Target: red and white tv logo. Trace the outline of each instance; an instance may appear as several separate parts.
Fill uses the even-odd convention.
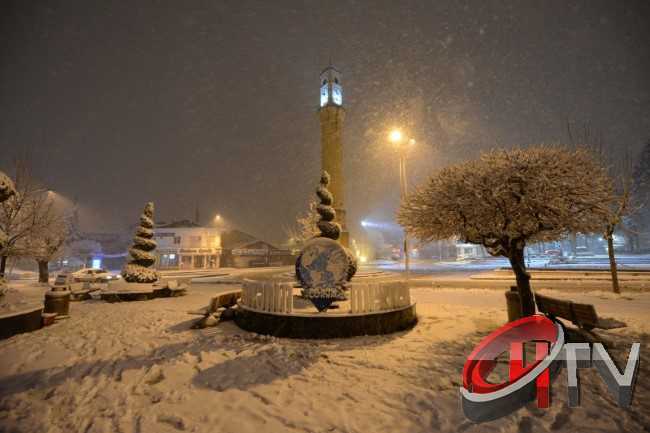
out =
[[[640,343],[633,343],[624,372],[620,372],[601,343],[565,343],[563,326],[542,315],[534,315],[509,323],[493,332],[481,341],[468,358],[463,368],[463,385],[460,389],[462,409],[466,417],[472,421],[479,422],[497,419],[512,412],[528,402],[537,398],[538,407],[547,408],[550,403],[550,376],[561,368],[567,368],[569,406],[579,406],[579,390],[578,369],[594,366],[621,407],[628,407],[631,403],[635,382],[638,372],[640,349]],[[503,383],[496,384],[488,382],[487,378],[496,365],[496,358],[506,351],[510,351],[509,380]],[[525,358],[524,343],[535,342],[535,361],[526,366]]]

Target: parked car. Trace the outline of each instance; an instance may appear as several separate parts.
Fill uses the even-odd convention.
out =
[[[71,272],[64,271],[57,274],[53,286],[54,289],[71,290],[71,286],[74,282],[74,278]]]
[[[109,273],[107,270],[99,268],[83,268],[73,273],[72,275],[75,282],[105,283],[109,281],[121,278],[120,274],[114,275]]]

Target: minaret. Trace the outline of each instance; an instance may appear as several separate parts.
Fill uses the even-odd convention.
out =
[[[333,206],[336,212],[336,220],[341,226],[341,234],[339,241],[347,248],[349,243],[349,236],[346,224],[344,204],[343,150],[342,143],[342,129],[345,113],[342,103],[343,98],[340,72],[330,65],[320,74],[320,105],[319,112],[321,131],[321,153],[322,169],[330,174],[331,180],[328,188],[333,195],[334,201]]]

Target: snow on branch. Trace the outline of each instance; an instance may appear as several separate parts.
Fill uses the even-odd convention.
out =
[[[495,150],[482,154],[480,159],[461,163],[442,169],[408,197],[399,211],[398,222],[413,236],[424,241],[446,239],[455,237],[467,242],[484,245],[491,254],[508,256],[512,250],[522,248],[526,243],[557,239],[570,232],[602,232],[607,213],[614,198],[612,181],[605,170],[586,149],[571,150],[558,146],[542,145],[523,149]]]

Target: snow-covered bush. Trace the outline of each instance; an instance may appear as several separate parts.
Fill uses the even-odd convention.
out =
[[[316,208],[316,210],[320,216],[317,226],[320,231],[320,237],[324,237],[336,240],[340,237],[341,228],[338,223],[333,222],[336,217],[336,213],[332,205],[333,201],[333,197],[331,193],[327,188],[330,181],[330,176],[327,171],[323,171],[321,177],[319,186],[317,189],[316,193],[320,200],[320,204]]]
[[[140,225],[136,231],[133,241],[133,245],[129,250],[130,258],[128,264],[122,269],[122,275],[125,281],[137,283],[152,283],[158,280],[159,276],[156,270],[152,268],[155,261],[155,256],[153,252],[157,245],[153,238],[153,234],[154,220],[153,222],[154,207],[153,202],[148,202],[145,207],[143,213],[140,218]]]
[[[607,214],[614,198],[612,183],[605,169],[584,149],[570,150],[557,146],[537,146],[524,149],[494,150],[481,155],[480,159],[461,163],[442,169],[406,198],[398,213],[398,221],[410,235],[424,241],[458,238],[465,242],[484,245],[490,254],[508,257],[516,277],[524,315],[534,314],[535,309],[524,259],[524,247],[529,243],[559,239],[571,232],[591,233],[602,232]]]

